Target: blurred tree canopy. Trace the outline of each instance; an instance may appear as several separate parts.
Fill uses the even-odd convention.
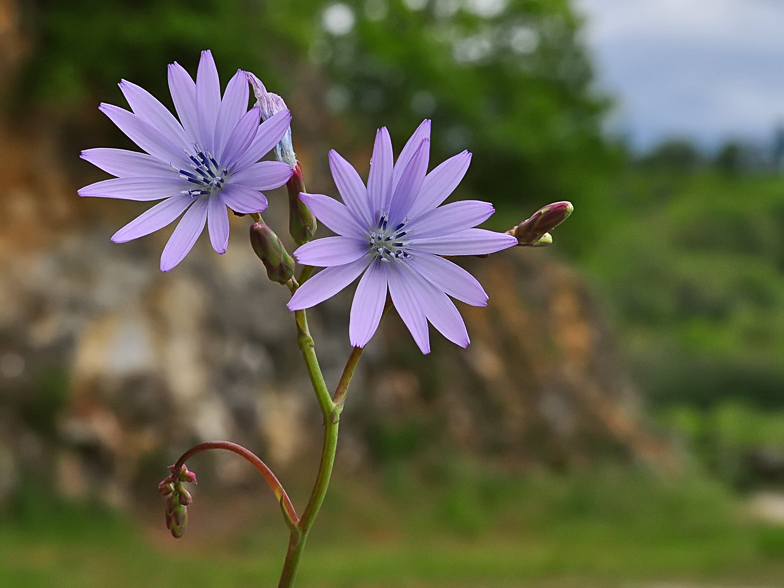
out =
[[[340,149],[357,140],[371,145],[374,127],[388,126],[397,150],[423,118],[433,119],[433,162],[466,148],[475,153],[466,186],[478,196],[495,202],[513,224],[550,200],[572,199],[579,210],[587,190],[614,160],[600,133],[601,119],[610,103],[592,90],[592,70],[579,36],[581,22],[566,0],[349,0],[340,3],[311,0],[119,0],[109,3],[98,0],[41,0],[24,4],[25,24],[34,46],[22,83],[24,104],[44,104],[67,113],[88,102],[124,103],[119,92],[111,87],[123,78],[137,82],[168,103],[164,65],[176,60],[194,73],[201,49],[211,48],[225,79],[235,67],[256,72],[272,90],[286,97],[304,78],[290,73],[310,69],[326,114],[340,121],[340,134],[328,129],[330,146]],[[573,245],[580,242],[578,221],[569,240]],[[294,111],[294,118],[317,114]]]

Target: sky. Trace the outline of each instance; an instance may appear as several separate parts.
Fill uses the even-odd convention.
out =
[[[576,9],[587,18],[586,43],[593,55],[599,86],[616,98],[617,106],[609,122],[610,130],[625,137],[638,150],[645,151],[664,139],[674,137],[690,139],[706,149],[717,149],[724,141],[737,138],[764,145],[772,142],[774,130],[784,124],[784,0],[575,0]]]

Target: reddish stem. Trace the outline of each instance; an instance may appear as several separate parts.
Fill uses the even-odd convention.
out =
[[[293,505],[281,483],[266,464],[252,452],[237,444],[226,441],[216,441],[199,444],[186,451],[176,462],[174,472],[178,471],[190,457],[207,450],[220,449],[230,451],[244,458],[258,470],[271,488],[290,523],[297,526],[299,518]]]

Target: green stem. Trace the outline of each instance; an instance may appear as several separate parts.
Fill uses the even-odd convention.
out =
[[[303,309],[294,313],[298,330],[298,343],[304,358],[312,384],[324,417],[325,435],[320,464],[315,485],[305,510],[297,525],[298,535],[292,532],[284,566],[279,583],[279,588],[290,588],[293,584],[307,537],[322,504],[327,491],[333,467],[337,445],[339,421],[339,414],[329,393],[318,363],[313,340],[309,332],[306,313]]]

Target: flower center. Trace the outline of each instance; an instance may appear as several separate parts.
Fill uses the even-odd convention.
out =
[[[195,187],[188,190],[182,191],[194,197],[198,197],[211,194],[219,191],[224,185],[228,170],[220,165],[212,155],[207,151],[201,150],[198,146],[194,146],[197,154],[188,156],[192,163],[188,169],[178,169],[181,178],[195,185]]]
[[[375,257],[385,262],[391,262],[396,259],[405,258],[409,258],[410,254],[405,251],[407,243],[403,237],[408,233],[405,229],[405,220],[393,228],[388,225],[388,213],[381,211],[376,227],[369,232],[369,242],[371,250],[375,252]]]

